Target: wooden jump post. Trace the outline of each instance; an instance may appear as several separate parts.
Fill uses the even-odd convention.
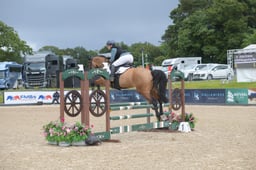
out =
[[[170,72],[170,74],[168,74],[168,81],[169,97],[169,103],[170,101],[169,109],[170,113],[172,112],[173,100],[172,93],[173,95],[172,84],[172,80],[176,78],[180,79],[181,83],[180,93],[181,101],[181,112],[182,118],[181,116],[183,123],[185,120],[185,88],[184,77],[184,73],[180,72],[182,71],[176,70],[171,69]]]
[[[69,69],[62,73],[61,71],[59,75],[60,89],[60,120],[62,121],[66,120],[64,118],[64,109],[65,105],[64,100],[64,81],[68,78],[73,76],[78,78],[79,80],[80,78],[81,95],[81,99],[82,99],[80,104],[82,108],[81,111],[81,122],[82,124],[90,126],[89,111],[89,100],[87,100],[89,97],[89,81],[86,81],[87,77],[87,74],[77,70],[78,69]]]

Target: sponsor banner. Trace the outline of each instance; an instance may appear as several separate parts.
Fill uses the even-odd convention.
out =
[[[224,103],[231,104],[256,104],[256,88],[252,89],[200,89],[189,89],[185,90],[185,103],[188,104],[226,104]],[[54,93],[57,91],[32,91],[20,92],[14,91],[16,92],[4,92],[4,104],[35,104],[41,102],[51,104],[54,100]],[[141,95],[135,90],[110,90],[110,103],[134,102],[146,102],[145,98]],[[166,94],[169,98],[169,92],[167,89]],[[70,91],[64,91],[64,95],[65,94]],[[91,94],[91,89],[90,92]],[[56,104],[56,99],[55,102]]]
[[[53,99],[53,93],[56,91],[34,91],[28,92],[29,91],[25,92],[5,92],[4,95],[4,103],[7,104],[31,104],[40,102],[47,103],[51,103]]]
[[[255,63],[256,61],[256,53],[242,53],[240,54],[235,54],[234,56],[234,60],[235,64],[248,63]]]
[[[185,103],[190,104],[188,103],[209,104],[224,104],[225,102],[225,89],[200,89],[202,90],[194,89],[189,89],[185,90]]]
[[[226,89],[226,104],[248,104],[248,89]]]
[[[146,101],[145,98],[134,90],[111,90],[110,93],[110,103],[114,103],[131,102],[142,102]]]
[[[256,104],[256,88],[252,88],[254,89],[248,89],[248,104]]]
[[[58,96],[56,100],[56,93],[55,95],[53,94],[57,91],[26,91],[22,92],[15,91],[11,92],[4,92],[4,104],[35,104],[39,102],[47,103],[51,103],[53,102],[57,103],[57,100],[59,103],[59,98]],[[64,95],[65,94],[69,91],[64,91]],[[59,91],[56,92],[59,93]]]

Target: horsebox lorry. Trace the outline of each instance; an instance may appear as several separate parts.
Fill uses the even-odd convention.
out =
[[[46,88],[44,87],[54,88],[59,87],[59,72],[69,69],[78,67],[77,66],[77,61],[70,56],[64,56],[62,57],[58,56],[51,52],[43,51],[45,52],[38,52],[32,55],[28,55],[24,57],[23,70],[23,79],[25,88]],[[67,86],[69,85],[65,85],[65,87]]]
[[[177,67],[178,70],[182,71],[186,66],[191,65],[201,64],[202,62],[202,57],[181,57],[177,58],[165,59],[162,63],[162,67],[166,67],[171,66],[174,68],[175,67]]]
[[[180,71],[184,73],[186,68],[188,68],[188,66],[194,66],[198,64],[201,64],[202,60],[201,62],[202,58],[200,57],[181,57],[177,58],[165,59],[162,63],[162,69],[168,78],[170,71],[169,67],[172,66],[171,67]],[[185,76],[184,79],[186,80],[188,79],[188,75],[186,74],[183,75]]]
[[[0,62],[0,89],[5,89],[18,88],[22,86],[22,65],[12,61],[7,61],[9,62]]]
[[[28,55],[24,57],[23,70],[23,79],[25,88],[33,88],[38,87],[42,88],[47,86],[46,73],[45,58],[47,54],[45,53],[36,53],[32,55]]]

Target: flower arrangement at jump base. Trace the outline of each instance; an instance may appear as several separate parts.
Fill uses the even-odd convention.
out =
[[[85,145],[85,143],[86,139],[92,135],[91,128],[93,128],[93,126],[89,127],[86,127],[79,122],[74,123],[76,124],[70,125],[69,125],[63,121],[51,121],[51,122],[43,126],[44,134],[45,138],[48,142],[50,144],[55,144],[61,146],[68,146],[72,144],[73,145],[77,145],[74,143],[80,143],[80,145]]]
[[[170,126],[171,130],[178,130],[179,126],[182,121],[182,115],[179,115],[173,112],[169,115],[169,118],[168,116],[171,125]],[[193,114],[194,113],[185,113],[185,122],[188,122],[189,125],[191,130],[194,130],[195,126],[196,120]]]

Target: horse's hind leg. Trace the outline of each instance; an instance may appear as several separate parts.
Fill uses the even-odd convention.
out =
[[[160,112],[159,114],[158,108],[158,104],[157,100],[153,98],[152,101],[153,108],[151,109],[155,110],[155,113],[158,120],[159,122],[161,120],[160,115],[161,117],[161,110],[160,108]]]
[[[163,110],[162,101],[159,100],[158,103],[159,101],[159,114],[162,120],[167,120],[167,116],[164,114]]]
[[[162,102],[158,100],[158,102],[156,99],[152,99],[153,108],[151,109],[155,110],[156,118],[157,116],[158,121],[165,120],[168,118],[164,115],[163,109]],[[159,107],[158,105],[159,102]]]

